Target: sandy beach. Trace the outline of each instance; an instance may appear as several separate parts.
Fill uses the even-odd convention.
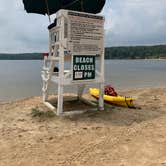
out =
[[[107,107],[103,112],[89,111],[80,115],[74,115],[65,117],[49,116],[32,116],[32,109],[37,107],[42,110],[48,111],[46,107],[43,106],[41,97],[34,97],[16,101],[0,104],[0,166],[81,166],[162,166],[166,166],[166,88],[136,89],[118,92],[119,94],[129,96],[136,98],[135,104],[142,109],[133,109],[117,107]]]

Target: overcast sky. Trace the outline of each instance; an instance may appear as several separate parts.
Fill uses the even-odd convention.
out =
[[[106,4],[102,12],[106,19],[105,26],[105,45],[108,46],[141,45],[145,45],[166,44],[166,0],[107,0]],[[10,53],[33,52],[48,52],[48,34],[47,27],[49,23],[48,21],[48,17],[46,16],[35,14],[27,14],[23,7],[22,0],[1,0],[0,5],[0,52]]]

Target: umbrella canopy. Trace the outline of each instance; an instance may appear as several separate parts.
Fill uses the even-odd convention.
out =
[[[29,13],[46,14],[50,15],[55,13],[60,9],[65,9],[77,11],[81,11],[84,12],[97,14],[98,13],[101,11],[104,5],[106,0],[23,0],[25,10]]]

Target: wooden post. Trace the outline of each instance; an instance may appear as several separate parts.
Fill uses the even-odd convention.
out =
[[[63,43],[64,35],[63,31],[64,33],[64,17],[62,17],[62,21],[60,27],[61,25],[61,30],[59,34],[60,41],[59,48],[59,59],[60,57],[59,64],[59,75],[58,90],[58,100],[57,111],[57,115],[61,115],[63,112],[63,97],[64,81],[64,48]]]
[[[99,97],[99,108],[97,109],[102,110],[104,110],[104,50],[101,57],[100,55],[101,58],[100,59],[101,64],[100,65],[100,69],[101,73],[102,81],[100,84],[99,90],[100,88]]]
[[[85,84],[80,84],[82,85],[79,84],[77,88],[78,88],[77,92],[78,98],[79,100],[81,98],[85,87]]]
[[[57,111],[57,115],[59,115],[63,113],[63,94],[64,78],[64,49],[62,45],[60,43],[60,53],[59,51],[60,56],[58,57],[60,57],[59,70],[59,75],[58,90],[58,100]]]
[[[104,41],[104,35],[103,37],[103,47],[102,52],[100,57],[100,61],[101,65],[100,63],[100,69],[102,80],[101,84],[100,82],[100,86],[99,90],[100,88],[99,97],[99,108],[97,109],[101,110],[104,110],[104,84],[105,80],[104,79],[105,77],[104,70],[105,72],[104,68],[104,64],[105,56],[104,58],[105,54]],[[104,28],[103,30],[103,35],[104,33]]]
[[[63,84],[62,86],[59,82],[58,87],[58,101],[57,110],[57,114],[58,116],[62,114],[63,112]]]

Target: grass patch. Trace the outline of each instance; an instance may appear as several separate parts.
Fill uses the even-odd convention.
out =
[[[45,111],[47,112],[41,111],[37,106],[36,108],[32,108],[32,109],[31,113],[32,117],[54,117],[55,115],[55,113],[51,111]]]

